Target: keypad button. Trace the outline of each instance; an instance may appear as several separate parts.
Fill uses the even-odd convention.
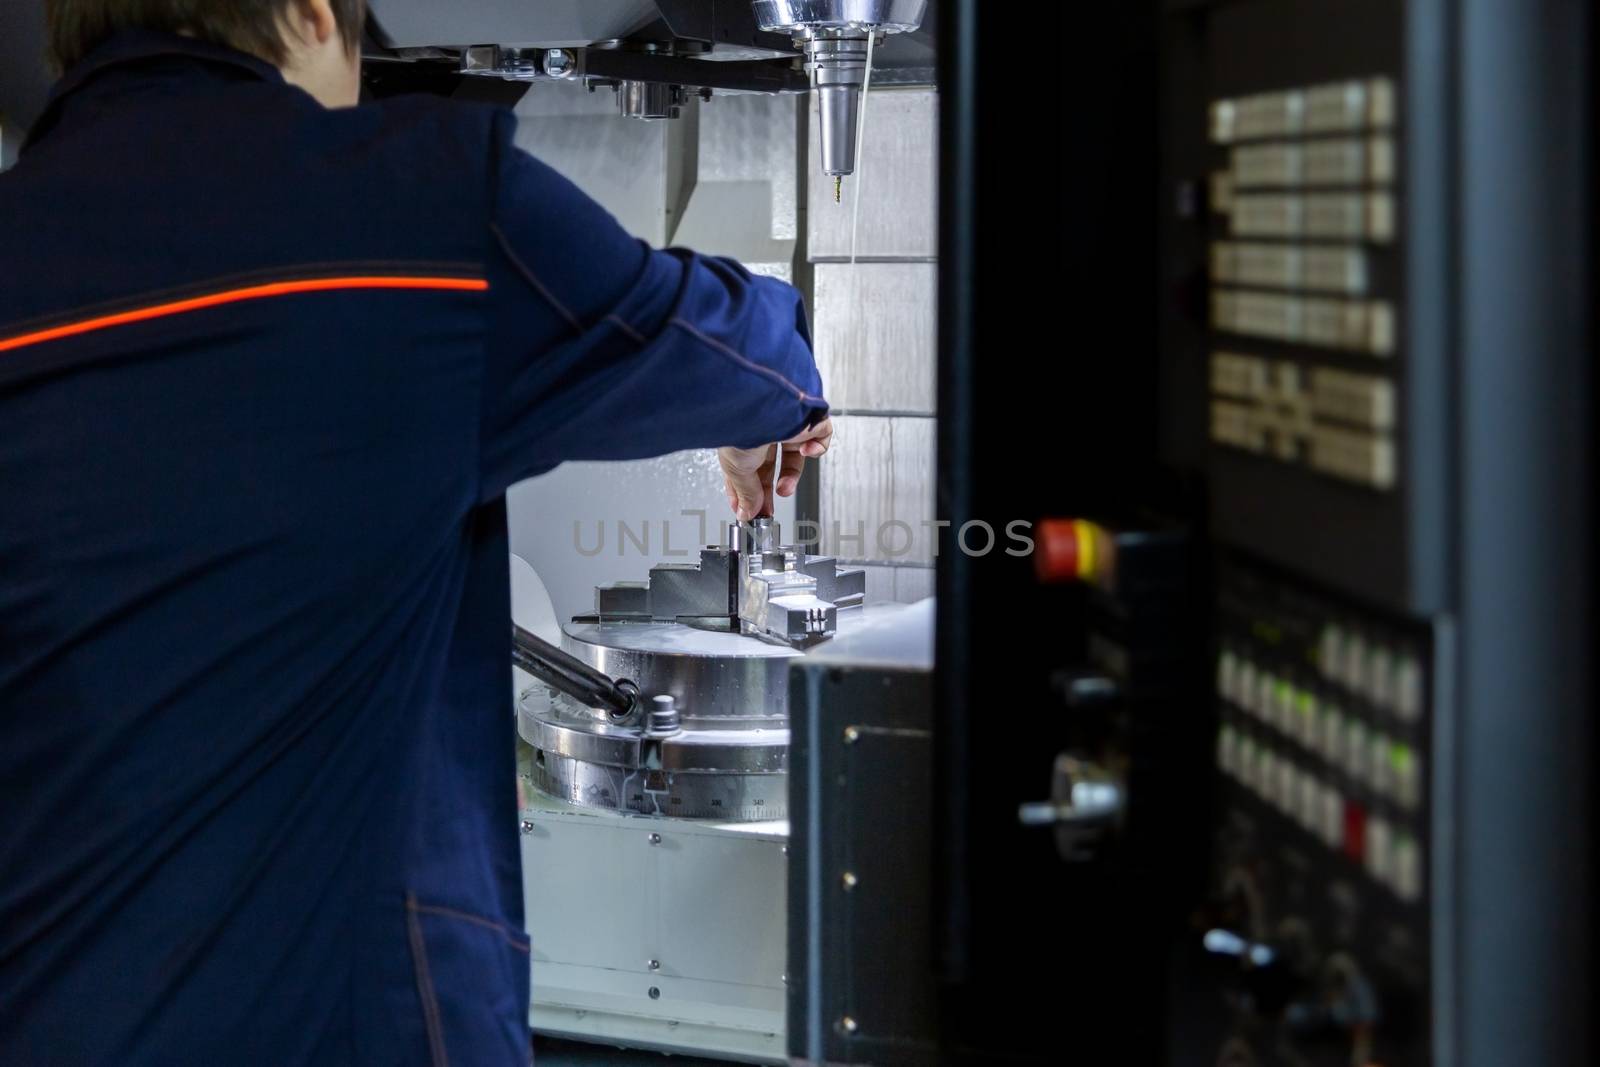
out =
[[[1321,784],[1313,774],[1303,771],[1300,775],[1298,800],[1296,810],[1296,820],[1308,830],[1315,832],[1320,819]]]
[[[1421,664],[1415,655],[1403,654],[1398,658],[1395,674],[1394,711],[1405,721],[1414,722],[1421,718],[1423,707],[1423,674]]]
[[[1242,659],[1239,665],[1236,680],[1235,702],[1246,711],[1255,714],[1256,710],[1255,703],[1257,670],[1255,664],[1248,659]]]
[[[1304,746],[1314,751],[1316,747],[1319,721],[1318,723],[1316,698],[1310,691],[1302,689],[1295,692],[1294,701],[1295,736]]]
[[[1379,645],[1371,647],[1366,681],[1368,699],[1376,706],[1387,710],[1393,707],[1394,678],[1393,673],[1394,660],[1389,650]]]
[[[1325,844],[1331,849],[1339,850],[1343,844],[1345,829],[1345,806],[1342,794],[1336,789],[1330,786],[1324,786],[1321,793],[1320,834]]]
[[[1343,764],[1347,773],[1358,782],[1368,781],[1367,765],[1370,754],[1367,728],[1361,720],[1352,716],[1346,718],[1345,744]]]
[[[1320,736],[1318,748],[1324,759],[1336,765],[1342,765],[1345,726],[1343,714],[1337,705],[1325,703],[1320,707]]]
[[[1225,725],[1219,729],[1216,748],[1216,765],[1225,775],[1232,776],[1236,760],[1237,750],[1237,737],[1232,727]]]
[[[1279,679],[1274,687],[1273,696],[1273,724],[1283,733],[1292,737],[1297,735],[1295,715],[1295,689],[1288,680]]]
[[[1242,783],[1253,792],[1261,793],[1261,761],[1262,753],[1255,741],[1247,736],[1243,736],[1240,742],[1238,754],[1238,762],[1239,777]]]
[[[1300,769],[1287,757],[1279,756],[1276,763],[1277,783],[1274,792],[1275,806],[1284,814],[1292,817],[1298,800]]]
[[[1345,638],[1343,630],[1338,626],[1330,623],[1324,626],[1321,634],[1319,646],[1319,668],[1324,676],[1334,681],[1342,678],[1344,643]]]
[[[1408,835],[1402,833],[1396,835],[1392,852],[1389,876],[1390,885],[1401,899],[1409,903],[1421,899],[1423,879],[1423,859],[1420,845]]]
[[[1393,791],[1394,778],[1391,760],[1391,751],[1392,743],[1387,736],[1379,732],[1374,732],[1369,735],[1370,750],[1367,765],[1367,783],[1379,796],[1391,796]]]
[[[1258,716],[1270,724],[1276,721],[1276,701],[1275,692],[1277,684],[1277,678],[1269,672],[1264,671],[1257,675],[1255,706]]]
[[[1393,850],[1394,842],[1390,825],[1385,819],[1375,816],[1367,818],[1365,837],[1365,865],[1368,872],[1374,879],[1385,884],[1389,884],[1392,876],[1394,859]]]
[[[1421,802],[1422,767],[1420,754],[1404,743],[1394,743],[1389,753],[1392,778],[1392,794],[1399,803],[1410,809],[1415,809]]]
[[[1278,756],[1272,750],[1262,747],[1257,762],[1258,791],[1263,798],[1275,808],[1279,802]]]
[[[1344,666],[1341,678],[1342,682],[1352,693],[1361,694],[1365,692],[1365,682],[1368,663],[1367,643],[1360,634],[1352,634],[1347,639],[1344,646]]]
[[[1237,656],[1229,649],[1223,649],[1218,658],[1217,681],[1217,690],[1220,695],[1231,702],[1235,699],[1238,664]]]

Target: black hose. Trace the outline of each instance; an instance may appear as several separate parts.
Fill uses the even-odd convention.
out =
[[[588,706],[605,709],[613,718],[622,718],[632,713],[637,704],[638,690],[631,681],[617,681],[514,623],[512,627],[512,664]]]

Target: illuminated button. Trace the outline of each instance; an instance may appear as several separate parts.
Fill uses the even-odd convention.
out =
[[[1319,723],[1315,698],[1309,691],[1299,690],[1294,695],[1294,716],[1296,729],[1295,736],[1309,749],[1316,751]]]
[[[1341,765],[1344,742],[1345,719],[1337,706],[1324,703],[1320,711],[1320,724],[1318,750],[1325,759],[1336,765]]]
[[[1343,797],[1338,790],[1330,786],[1323,786],[1321,794],[1321,807],[1319,832],[1325,844],[1331,849],[1339,849],[1343,846],[1345,831],[1345,806]]]
[[[1325,677],[1336,680],[1342,678],[1343,650],[1345,635],[1341,628],[1332,624],[1327,624],[1322,629],[1319,645],[1319,667]]]
[[[1390,885],[1394,866],[1394,842],[1390,825],[1381,817],[1373,816],[1366,819],[1365,838],[1365,865],[1368,872],[1375,880]]]
[[[1421,898],[1423,878],[1423,859],[1420,845],[1409,835],[1401,833],[1396,835],[1393,847],[1389,874],[1391,886],[1401,899],[1408,902],[1414,902]]]
[[[1394,784],[1393,768],[1391,762],[1391,740],[1380,732],[1372,732],[1369,739],[1370,753],[1367,761],[1368,783],[1372,789],[1381,796],[1391,796]]]
[[[1392,794],[1399,803],[1408,808],[1415,809],[1420,801],[1422,775],[1421,756],[1405,744],[1397,742],[1390,747],[1389,757],[1392,779]]]
[[[1410,654],[1402,654],[1398,660],[1395,671],[1394,709],[1401,718],[1409,722],[1418,720],[1422,715],[1423,693],[1422,668],[1417,658]]]
[[[1346,719],[1345,743],[1343,763],[1346,772],[1359,783],[1367,781],[1367,766],[1370,750],[1366,727],[1362,721],[1352,716]]]

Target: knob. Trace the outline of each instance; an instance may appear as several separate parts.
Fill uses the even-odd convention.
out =
[[[1209,957],[1223,965],[1223,981],[1236,995],[1241,1007],[1262,1018],[1277,1019],[1293,998],[1305,988],[1305,981],[1290,964],[1287,953],[1278,945],[1245,937],[1232,930],[1218,927],[1207,930],[1202,938],[1202,946]]]
[[[1018,821],[1026,827],[1054,827],[1058,852],[1063,860],[1076,861],[1091,858],[1096,847],[1112,834],[1126,807],[1124,786],[1111,773],[1096,764],[1062,753],[1053,764],[1051,800],[1021,804],[1018,810]]]

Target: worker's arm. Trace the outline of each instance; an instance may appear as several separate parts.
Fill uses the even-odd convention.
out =
[[[823,421],[826,410],[800,295],[791,285],[752,275],[735,262],[675,249],[656,251],[627,234],[607,212],[565,179],[518,149],[506,148],[500,165],[492,232],[491,319],[484,389],[482,497],[492,499],[516,481],[569,460],[619,460],[654,456],[682,449],[730,446],[748,450],[799,437]],[[807,450],[820,455],[820,439]]]

